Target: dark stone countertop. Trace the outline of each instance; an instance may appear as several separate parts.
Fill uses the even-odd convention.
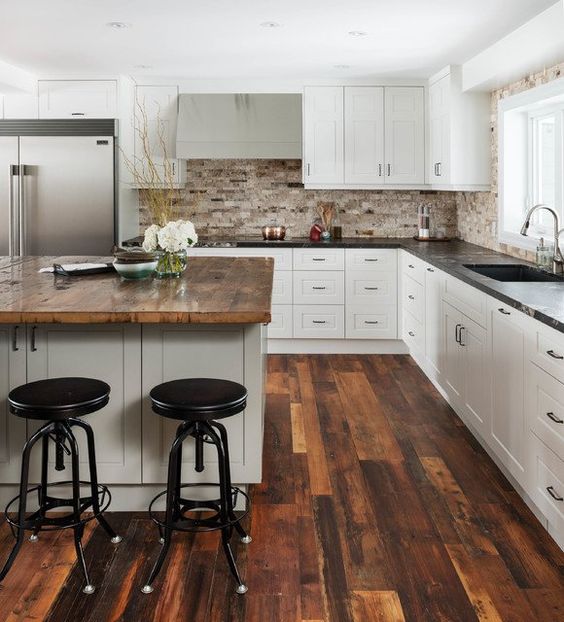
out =
[[[328,242],[313,242],[306,238],[292,238],[282,241],[265,241],[260,237],[252,238],[239,237],[225,240],[213,240],[215,244],[224,243],[234,247],[283,248],[401,248],[448,274],[457,278],[510,306],[559,331],[564,333],[564,280],[559,282],[500,282],[467,269],[463,264],[514,264],[533,265],[525,261],[479,246],[458,240],[439,242],[419,242],[411,238],[345,238]],[[142,237],[133,240],[141,242]],[[202,247],[207,244],[203,240]]]

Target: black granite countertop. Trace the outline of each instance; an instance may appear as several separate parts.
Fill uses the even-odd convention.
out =
[[[293,238],[282,241],[265,241],[261,238],[238,237],[231,239],[210,241],[210,245],[238,247],[281,248],[401,248],[439,269],[463,281],[485,293],[559,331],[564,333],[564,280],[559,282],[501,282],[476,273],[465,267],[465,264],[513,264],[532,265],[525,261],[479,246],[458,240],[439,242],[419,242],[411,238],[347,238],[326,242],[313,242],[306,238]],[[141,242],[143,238],[136,238],[130,242]],[[202,240],[202,246],[206,246],[206,241]]]

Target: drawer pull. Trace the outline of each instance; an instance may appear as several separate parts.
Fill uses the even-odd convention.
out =
[[[325,290],[326,288],[326,286],[312,286],[312,290]]]
[[[502,308],[499,308],[498,311],[503,314],[506,315],[511,315],[511,313]]]
[[[564,420],[563,420],[559,418],[552,412],[548,412],[547,411],[546,416],[553,421],[558,424],[564,424]]]
[[[546,353],[551,357],[558,360],[563,360],[564,358],[564,356],[560,355],[555,353],[554,350],[548,350]]]
[[[376,262],[379,260],[376,258],[365,258],[364,261],[367,262]]]
[[[435,270],[433,268],[427,267],[427,271],[430,272],[435,272]]]
[[[313,324],[326,324],[326,321],[322,320],[312,320]]]
[[[319,262],[325,262],[326,260],[326,258],[314,258],[316,257],[312,258],[312,261]]]
[[[375,325],[379,323],[378,321],[371,321],[365,320],[364,323],[368,325]]]
[[[415,266],[411,264],[408,264],[408,267],[412,269],[415,269]]]
[[[415,297],[412,295],[408,295],[408,299],[413,300],[415,300]]]
[[[363,288],[366,290],[369,291],[375,291],[379,289],[380,288],[376,287],[367,286]]]
[[[560,502],[564,501],[564,498],[558,495],[554,490],[553,486],[550,486],[546,488],[547,491],[553,499]]]
[[[408,331],[408,333],[411,337],[415,337],[415,333],[412,331]]]
[[[19,351],[18,340],[18,334],[19,326],[15,326],[13,327],[12,338],[12,351]]]

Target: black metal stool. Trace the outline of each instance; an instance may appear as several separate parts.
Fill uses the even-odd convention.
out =
[[[239,523],[249,511],[250,501],[247,495],[231,483],[230,467],[227,432],[224,426],[216,421],[242,412],[246,408],[247,392],[245,387],[232,381],[202,378],[193,378],[164,383],[152,389],[150,395],[154,412],[165,417],[183,421],[178,428],[169,455],[167,489],[154,498],[149,507],[150,518],[158,525],[162,548],[142,592],[147,594],[153,591],[152,584],[160,571],[170,547],[172,532],[177,530],[191,532],[221,530],[223,548],[232,574],[237,582],[237,593],[244,594],[247,590],[240,577],[230,544],[234,528],[244,544],[251,543],[251,538]],[[182,449],[183,443],[191,435],[195,440],[195,470],[201,473],[204,469],[204,443],[213,444],[218,452],[219,483],[181,484]],[[182,489],[216,485],[219,489],[220,498],[206,501],[182,498]],[[158,519],[153,510],[154,503],[166,494],[166,512],[164,521]],[[243,495],[247,503],[246,512],[237,518],[234,511],[238,495]],[[192,518],[185,515],[196,510],[211,510],[216,513],[207,518]]]
[[[123,539],[115,533],[102,514],[112,501],[109,490],[106,486],[98,484],[93,430],[88,423],[76,418],[98,411],[109,402],[110,387],[102,381],[85,378],[55,378],[28,383],[11,391],[8,398],[11,413],[22,418],[48,421],[28,439],[23,449],[19,495],[10,501],[6,509],[6,518],[12,529],[16,542],[0,574],[0,582],[7,575],[22,545],[25,531],[32,530],[31,541],[37,541],[40,530],[73,529],[76,553],[86,580],[83,592],[90,595],[96,589],[91,583],[85,561],[82,542],[85,524],[95,517],[116,545]],[[55,443],[55,470],[60,471],[65,470],[64,453],[71,456],[72,480],[48,483],[49,439]],[[88,449],[90,481],[80,481],[78,444],[72,430],[75,426],[80,427],[86,434]],[[31,449],[42,438],[41,483],[34,487],[28,488]],[[50,487],[72,485],[72,498],[62,498],[48,494]],[[27,496],[37,490],[39,509],[26,517]],[[71,506],[73,511],[62,516],[48,517],[47,511],[66,506]],[[90,486],[91,496],[81,497],[80,485]],[[10,516],[10,510],[19,501],[15,517]],[[91,507],[92,515],[85,517],[81,515]]]

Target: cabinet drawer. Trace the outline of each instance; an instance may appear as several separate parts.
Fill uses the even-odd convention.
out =
[[[293,317],[292,310],[293,308],[291,304],[273,304],[271,308],[271,314],[272,320],[268,327],[268,338],[292,338],[293,334]]]
[[[346,338],[359,339],[397,339],[397,306],[393,305],[347,305],[346,310]]]
[[[555,377],[562,382],[564,382],[564,335],[547,327],[546,328],[534,321],[534,328],[528,343],[528,358],[544,370]]]
[[[370,305],[371,303],[396,304],[397,300],[397,277],[395,272],[369,272],[366,270],[358,270],[352,271],[347,270],[346,275],[346,298],[347,304],[357,304]]]
[[[564,536],[564,461],[560,460],[555,454],[540,441],[532,436],[529,449],[532,453],[534,462],[532,464],[529,494],[540,510],[551,523],[553,528],[557,531],[560,542]]]
[[[527,410],[530,428],[538,438],[542,440],[560,459],[564,459],[564,385],[529,361],[527,377]]]
[[[402,283],[402,298],[403,310],[409,312],[416,320],[422,324],[425,322],[425,302],[424,287],[420,284],[408,276],[404,276]]]
[[[277,305],[292,304],[293,290],[292,286],[293,280],[291,271],[275,271],[273,277],[272,304]]]
[[[407,275],[422,285],[424,284],[426,263],[420,260],[406,251],[403,251],[401,264],[402,268],[402,275]]]
[[[254,248],[236,247],[234,250],[234,256],[247,256],[270,257],[274,258],[274,266],[276,271],[292,271],[292,248],[264,248],[266,247]]]
[[[402,331],[402,335],[403,339],[410,349],[416,350],[422,353],[424,352],[425,338],[424,327],[422,323],[421,323],[409,313],[403,312]]]
[[[323,272],[313,271],[296,272],[293,276],[294,286],[294,302],[297,304],[344,304],[344,272],[330,271]]]
[[[293,264],[294,270],[344,270],[344,249],[328,249],[293,249]]]
[[[294,319],[294,338],[344,338],[344,307],[340,305],[294,305],[293,309]]]
[[[345,249],[345,263],[347,271],[376,271],[397,274],[397,251],[392,249]]]
[[[447,276],[444,281],[443,299],[462,312],[468,317],[484,328],[487,326],[487,302],[488,296],[484,293],[473,287],[455,278]],[[500,302],[499,306],[503,306]]]

